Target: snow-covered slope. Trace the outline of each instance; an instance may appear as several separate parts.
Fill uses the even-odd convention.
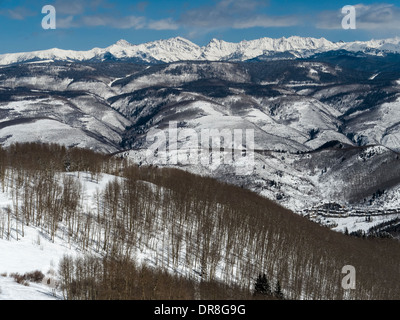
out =
[[[60,260],[65,256],[76,257],[89,253],[94,255],[98,254],[94,249],[84,252],[77,243],[66,239],[61,232],[52,240],[48,233],[38,226],[24,225],[23,229],[19,229],[17,221],[14,216],[10,218],[10,225],[12,232],[8,235],[2,234],[0,237],[0,300],[56,300],[63,299],[60,289],[56,284],[58,280],[59,264]],[[119,177],[103,173],[98,181],[94,180],[90,174],[85,172],[74,172],[72,173],[61,173],[59,177],[60,182],[62,185],[62,178],[68,176],[81,184],[82,210],[92,210],[96,202],[95,196],[98,192],[102,192],[107,184],[111,181]],[[12,208],[14,204],[11,189],[0,191],[0,198],[1,220],[4,224],[5,218],[4,208]],[[22,274],[39,271],[46,277],[40,282],[26,281],[23,283],[18,283],[13,279],[13,274],[24,275]]]
[[[85,172],[58,172],[55,176],[56,185],[60,184],[62,192],[55,196],[54,203],[63,202],[70,189],[78,188],[76,213],[67,218],[68,214],[63,213],[51,223],[45,217],[41,223],[35,213],[31,215],[29,226],[24,217],[24,194],[20,193],[21,200],[16,201],[15,194],[18,188],[15,183],[3,182],[0,192],[0,300],[23,300],[64,299],[59,287],[52,285],[61,278],[60,272],[60,262],[64,255],[75,257],[90,255],[101,258],[112,250],[120,251],[124,256],[133,258],[138,265],[142,264],[185,276],[195,281],[204,279],[208,273],[200,260],[204,238],[209,237],[213,240],[220,234],[224,234],[221,225],[226,225],[224,216],[210,223],[213,231],[204,236],[195,222],[183,218],[182,209],[171,205],[160,205],[179,197],[173,197],[173,189],[143,180],[136,180],[128,182],[131,189],[127,190],[123,184],[117,189],[114,183],[123,183],[125,178],[104,173],[96,174]],[[213,276],[221,281],[240,283],[248,287],[252,286],[254,278],[247,275],[257,272],[259,261],[256,255],[236,254],[236,245],[229,248],[226,238],[243,246],[243,251],[251,251],[248,242],[254,243],[253,230],[243,227],[244,233],[249,235],[248,239],[220,236],[213,246],[218,248],[214,264]],[[365,217],[345,215],[330,218],[336,223],[337,230],[347,227],[350,232],[360,229],[366,230],[382,222],[390,220],[393,216],[375,216],[372,221],[365,222]],[[38,270],[43,273],[46,280],[50,280],[50,285],[45,281],[38,283],[28,281],[26,285],[14,282],[13,273],[21,274]],[[124,212],[125,202],[131,196],[136,197],[132,204],[141,203],[150,203],[147,208],[139,206],[130,213]],[[210,209],[218,218],[226,203],[217,203]],[[287,247],[286,243],[279,238],[268,245]],[[133,217],[133,211],[135,216],[131,230],[125,222]],[[32,213],[42,207],[34,199]],[[231,262],[234,258],[236,268],[229,269],[227,261]],[[260,212],[272,214],[268,205]],[[259,224],[265,227],[275,229],[274,224]],[[248,260],[251,269],[242,272]],[[283,227],[279,218],[276,224],[276,229]],[[289,155],[290,161],[302,160]],[[376,148],[365,151],[385,152]],[[275,158],[275,165],[283,165]],[[290,231],[293,225],[288,225],[286,230]],[[246,221],[243,225],[247,226],[246,217],[239,216]],[[195,190],[198,186],[194,183],[191,187]],[[276,261],[286,261],[283,256]],[[193,217],[201,221],[199,217],[193,213]],[[112,209],[117,207],[115,217]],[[188,241],[195,239],[198,233],[197,241]],[[293,220],[282,220],[287,223]],[[118,198],[124,195],[128,198]],[[196,209],[188,209],[192,212]]]
[[[124,40],[120,40],[107,48],[96,48],[86,51],[65,50],[56,48],[38,51],[17,53],[8,53],[0,55],[0,65],[5,65],[25,62],[44,61],[93,61],[116,60],[129,60],[146,63],[185,61],[189,60],[196,61],[243,61],[262,56],[287,52],[296,57],[307,57],[317,53],[340,50],[346,50],[352,52],[365,52],[371,54],[380,54],[384,52],[391,52],[400,53],[400,38],[378,40],[349,42],[332,42],[324,38],[316,39],[317,38],[292,36],[288,38],[283,37],[278,39],[267,38],[267,37],[249,41],[245,40],[238,43],[231,43],[221,40],[213,39],[205,46],[201,47],[186,39],[179,37],[134,45]]]

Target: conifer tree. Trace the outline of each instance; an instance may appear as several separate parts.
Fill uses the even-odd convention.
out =
[[[258,294],[267,295],[271,293],[271,289],[267,278],[265,274],[264,273],[262,277],[260,273],[254,285],[254,294]]]
[[[278,280],[276,284],[274,293],[275,297],[279,299],[283,299],[284,298],[283,293],[281,289],[280,281]]]

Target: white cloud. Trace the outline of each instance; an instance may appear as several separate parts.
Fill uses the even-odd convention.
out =
[[[232,27],[236,29],[243,29],[255,27],[281,27],[294,26],[299,24],[299,20],[297,17],[293,16],[277,17],[273,17],[265,15],[259,15],[254,17],[242,20],[236,21],[233,23]]]
[[[57,18],[56,23],[57,28],[66,29],[71,28],[76,26],[74,20],[74,16],[71,15],[64,18]]]
[[[400,29],[400,8],[392,4],[380,3],[382,4],[374,4],[368,5],[360,4],[354,5],[356,12],[356,25],[357,29],[372,30],[387,30]],[[341,12],[341,8],[336,11],[325,11],[319,14],[317,20],[316,27],[322,29],[342,29],[341,22],[344,16]]]
[[[0,13],[2,15],[7,16],[12,19],[17,20],[23,20],[28,17],[37,15],[38,13],[31,10],[25,7],[20,6],[15,8],[6,10],[1,10]]]
[[[96,27],[101,26],[105,26],[117,29],[131,29],[129,28],[137,29],[142,29],[145,25],[145,17],[128,16],[122,17],[117,17],[101,15],[95,15],[93,16],[83,16],[81,19],[80,24],[83,26]]]
[[[296,17],[287,15],[283,16],[260,14],[259,11],[269,3],[267,1],[253,0],[221,0],[214,6],[204,6],[184,12],[181,16],[179,22],[186,27],[195,27],[209,29],[227,28],[244,29],[255,27],[280,27],[296,25],[299,21]]]
[[[63,29],[85,27],[107,27],[115,29],[137,29],[168,30],[175,30],[179,28],[178,24],[175,23],[172,18],[168,18],[157,20],[151,20],[147,17],[136,15],[124,15],[114,10],[106,14],[100,13],[100,9],[110,9],[115,5],[107,0],[71,0],[67,1],[61,0],[56,0],[54,5],[57,13],[57,28]],[[149,3],[145,1],[137,3],[138,11],[144,11]]]
[[[179,29],[179,25],[170,18],[166,18],[168,19],[164,19],[156,21],[152,20],[148,22],[147,27],[148,29],[157,30],[175,30]]]
[[[142,16],[127,16],[121,17],[106,15],[101,15],[81,16],[76,20],[74,16],[70,15],[63,18],[57,18],[57,28],[66,29],[70,28],[87,27],[107,27],[115,29],[133,29],[137,30],[139,29],[162,30],[175,30],[180,27],[170,18],[159,20],[147,20],[147,18]]]
[[[61,14],[72,15],[82,14],[85,10],[85,4],[83,1],[73,0],[67,2],[59,0],[54,3],[54,7],[55,7],[57,13]]]
[[[61,0],[56,0],[53,5],[56,9],[57,13],[64,15],[79,15],[85,13],[89,8],[92,12],[97,10],[101,8],[111,8],[113,5],[109,3],[105,0],[67,0],[69,1]]]

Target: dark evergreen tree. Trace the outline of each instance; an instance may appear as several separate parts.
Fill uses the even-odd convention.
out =
[[[271,289],[267,278],[265,274],[264,273],[262,277],[260,273],[259,275],[256,281],[255,280],[254,290],[254,294],[259,294],[266,295],[271,294]]]
[[[274,293],[275,297],[279,299],[283,299],[284,298],[283,293],[281,289],[281,286],[279,280],[278,280],[276,284]]]

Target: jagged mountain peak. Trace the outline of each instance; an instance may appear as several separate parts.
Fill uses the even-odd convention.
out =
[[[133,45],[127,41],[123,39],[121,39],[115,43],[115,45],[123,47],[129,47]]]
[[[209,46],[210,45],[225,43],[229,43],[225,41],[220,39],[214,38],[212,38],[207,45]]]
[[[179,36],[175,37],[166,39],[161,39],[159,40],[146,43],[144,45],[148,47],[162,46],[181,47],[183,47],[181,46],[196,48],[194,49],[200,48],[198,45],[185,38]]]
[[[176,37],[171,38],[168,40],[172,41],[181,42],[183,43],[198,46],[191,41],[185,38],[178,36]]]

